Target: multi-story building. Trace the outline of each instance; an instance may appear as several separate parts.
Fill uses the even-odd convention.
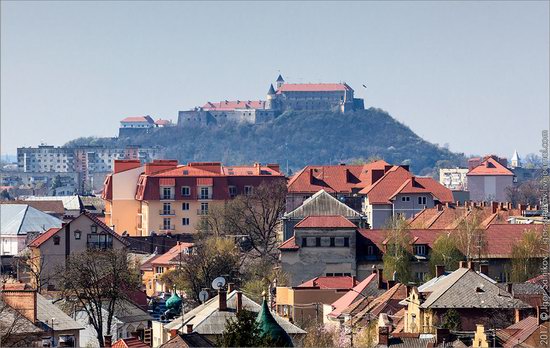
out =
[[[468,182],[468,186],[470,193],[470,199],[474,201],[495,201],[504,202],[508,200],[506,189],[513,186],[514,177],[514,173],[511,171],[496,158],[494,156],[490,156],[478,165],[470,169],[467,174]]]
[[[441,168],[439,171],[439,182],[444,186],[452,190],[467,190],[468,186],[467,185],[467,178],[466,174],[468,173],[468,168]]]
[[[157,160],[141,166],[138,161],[116,161],[114,172],[106,178],[103,197],[106,201],[105,209],[106,223],[120,234],[125,232],[132,236],[146,236],[152,233],[194,233],[201,216],[207,214],[212,205],[225,202],[241,194],[251,194],[256,187],[265,182],[285,179],[277,164],[270,164],[263,166],[258,163],[251,166],[225,166],[218,162],[196,162],[178,166],[178,161],[168,160]]]

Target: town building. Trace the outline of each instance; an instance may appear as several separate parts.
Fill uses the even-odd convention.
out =
[[[34,277],[30,280],[39,288],[45,287],[55,289],[57,280],[56,275],[59,271],[59,269],[65,266],[66,258],[71,255],[91,249],[111,249],[123,248],[127,246],[127,243],[111,229],[101,221],[90,213],[85,212],[76,218],[65,224],[60,228],[51,228],[37,237],[28,244],[30,251],[30,266],[33,274],[37,275],[36,280]]]
[[[449,189],[453,191],[464,191],[468,190],[467,178],[468,168],[439,168],[439,182],[444,186]]]
[[[467,174],[468,186],[470,193],[470,199],[474,201],[495,201],[504,202],[508,200],[506,189],[513,186],[514,173],[511,171],[497,159],[492,156],[486,159],[478,165],[469,170]]]
[[[277,164],[262,165],[257,163],[251,166],[225,166],[218,162],[194,162],[179,166],[176,160],[157,160],[142,166],[138,161],[117,161],[114,172],[106,178],[103,197],[106,201],[105,209],[106,223],[120,234],[126,233],[131,236],[147,236],[153,233],[194,233],[201,216],[208,214],[210,206],[223,203],[241,194],[251,194],[255,188],[261,184],[286,180]]]
[[[362,198],[359,194],[360,190],[373,184],[383,176],[385,168],[391,166],[383,160],[379,160],[363,165],[347,165],[343,164],[337,165],[307,166],[292,176],[287,184],[288,190],[286,211],[289,212],[295,209],[304,203],[304,201],[319,191],[322,190],[330,194],[356,211],[361,211]]]
[[[542,320],[540,314],[536,316],[529,316],[505,328],[500,329],[496,333],[499,345],[505,348],[521,347],[532,348],[544,346],[549,346],[544,342],[548,339],[545,338],[550,328],[550,322]]]
[[[120,121],[119,134],[119,138],[130,138],[139,135],[148,133],[151,129],[156,128],[162,128],[174,126],[174,125],[170,120],[160,119],[154,120],[151,116],[148,115],[144,116],[134,116],[125,118]]]
[[[430,177],[418,177],[409,172],[408,166],[386,166],[382,176],[370,185],[360,190],[359,194],[364,195],[362,212],[367,216],[370,228],[382,228],[388,225],[393,217],[400,215],[409,218],[424,209],[433,207],[438,204],[453,203],[453,196],[451,191]]]

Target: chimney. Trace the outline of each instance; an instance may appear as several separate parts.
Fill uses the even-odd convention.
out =
[[[459,261],[459,268],[467,268],[467,264],[466,261]]]
[[[238,313],[242,311],[242,293],[241,291],[237,291],[236,294],[236,312]]]
[[[436,277],[438,277],[442,276],[445,272],[445,266],[443,265],[436,265],[435,274]]]
[[[377,273],[377,270],[376,265],[373,265],[372,268],[372,273]]]
[[[187,334],[191,334],[193,331],[193,324],[187,324],[186,327],[186,332]]]
[[[521,310],[519,308],[515,308],[514,311],[514,323],[517,323],[522,320]]]
[[[492,214],[494,214],[498,211],[499,205],[499,203],[497,202],[493,202],[493,201],[491,202]]]
[[[511,294],[513,295],[513,284],[511,283],[507,283],[506,286],[506,291]]]
[[[381,268],[377,273],[378,285],[378,289],[384,289],[383,272]]]
[[[218,294],[219,310],[222,311],[226,311],[227,309],[227,295],[226,291],[220,290],[218,290]]]
[[[228,283],[227,292],[228,294],[232,292],[234,289],[235,291],[235,284],[233,283]]]
[[[177,329],[171,329],[170,332],[170,338],[172,338],[176,336],[178,331]]]
[[[272,163],[265,165],[272,170],[276,172],[280,173],[280,166],[279,164],[275,164]]]
[[[476,270],[474,269],[475,267],[474,262],[472,261],[468,261],[467,264],[467,268],[469,268],[471,270]]]
[[[112,345],[112,335],[104,335],[104,347],[106,348],[110,348]]]
[[[436,331],[435,340],[436,338],[436,345],[438,346],[444,343],[444,342],[448,343],[449,341],[450,335],[450,331],[449,329],[437,328]]]
[[[139,160],[114,160],[114,168],[113,173],[117,173],[128,170],[137,168],[141,166],[141,164]]]
[[[480,267],[480,273],[485,274],[483,275],[489,276],[489,265],[487,264],[481,264]]]
[[[383,346],[388,346],[389,340],[389,330],[387,326],[379,326],[378,329],[378,345]]]
[[[396,283],[396,280],[388,280],[387,283],[387,288],[388,290],[394,287]]]

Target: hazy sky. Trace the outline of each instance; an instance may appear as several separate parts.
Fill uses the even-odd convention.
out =
[[[58,146],[78,136],[115,136],[121,118],[144,114],[177,120],[177,112],[210,101],[263,98],[279,70],[288,82],[348,82],[365,101],[366,106],[382,108],[430,142],[450,145],[451,150],[473,154],[496,153],[510,157],[516,147],[521,154],[538,151],[540,147],[540,130],[549,126],[549,5],[548,1],[530,2],[306,2],[298,3],[276,2],[57,2],[1,2],[1,136],[2,153],[14,154],[17,146],[36,146],[42,141]]]

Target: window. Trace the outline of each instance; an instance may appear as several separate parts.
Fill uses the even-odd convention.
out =
[[[108,234],[94,234],[92,235],[88,235],[87,238],[87,247],[90,249],[108,249],[112,248],[112,235]]]
[[[211,199],[210,190],[210,188],[208,187],[201,187],[200,190],[200,194],[199,199]]]
[[[330,247],[335,247],[335,237],[330,237]]]
[[[53,239],[54,245],[60,245],[60,237],[58,236],[54,236]]]
[[[374,250],[373,246],[369,245],[368,247],[367,245],[367,255],[372,255],[374,254]]]
[[[164,267],[159,266],[157,267],[156,268],[156,273],[163,273],[164,271]]]
[[[163,187],[162,190],[162,198],[160,199],[173,199],[172,194],[172,189],[169,187]]]
[[[321,245],[321,239],[320,237],[316,237],[315,239],[316,247],[320,247]]]
[[[182,186],[181,188],[181,192],[182,196],[190,196],[191,192],[190,194],[191,191],[189,186]]]
[[[334,275],[334,273],[326,273],[326,276],[329,277],[333,277]]]
[[[171,209],[171,203],[163,203],[162,215],[169,215],[173,214],[172,210]]]
[[[97,233],[97,227],[96,225],[92,225],[91,228],[91,232],[93,233]]]
[[[401,199],[403,202],[409,202],[410,200],[410,196],[402,196]]]
[[[190,219],[188,218],[182,218],[182,225],[184,226],[188,226],[190,223]]]
[[[235,186],[229,186],[229,194],[231,198],[234,198],[237,194],[237,187]]]
[[[164,218],[163,221],[163,229],[166,230],[171,230],[171,219],[169,218]]]
[[[301,240],[301,246],[303,247],[307,247],[307,238],[303,237]]]
[[[422,256],[422,255],[426,255],[426,246],[424,245],[414,245],[414,254]]]
[[[76,230],[75,232],[74,230],[74,236],[75,240],[80,240],[81,238],[81,232],[80,230]]]
[[[187,202],[183,202],[182,205],[182,210],[187,211],[190,209],[190,204]]]
[[[244,189],[244,194],[247,195],[251,195],[253,192],[253,187],[251,186],[245,186]]]
[[[207,215],[209,207],[209,203],[203,202],[202,201],[199,213],[199,215]]]
[[[418,204],[421,205],[425,205],[427,204],[427,200],[426,197],[418,197]]]
[[[349,237],[344,237],[344,247],[349,247]]]

